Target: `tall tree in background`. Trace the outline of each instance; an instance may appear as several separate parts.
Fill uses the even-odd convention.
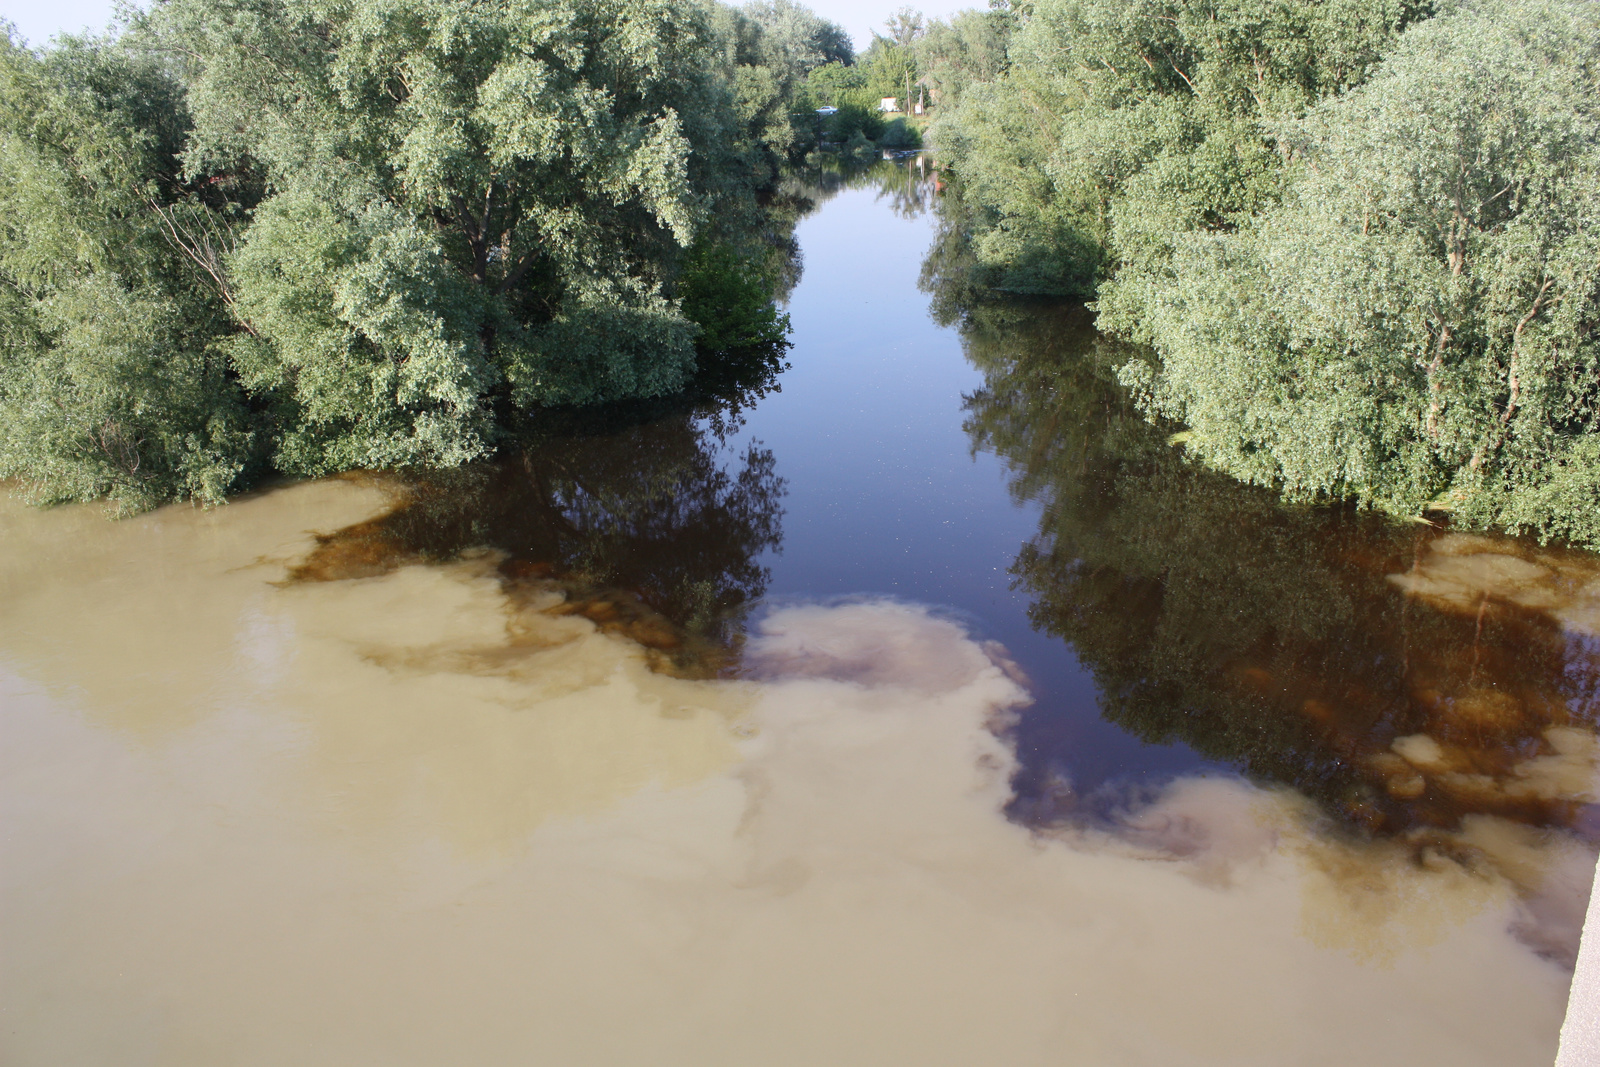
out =
[[[791,0],[768,0],[749,4],[739,9],[718,7],[721,36],[732,68],[738,114],[765,152],[758,181],[773,182],[788,165],[815,145],[815,102],[806,84],[808,75],[818,67],[853,63],[853,46],[844,29]]]
[[[994,9],[985,11],[969,10],[959,12],[948,21],[936,20],[928,24],[925,34],[913,44],[919,69],[931,92],[933,103],[940,107],[957,105],[962,92],[968,85],[992,81],[1001,76],[1007,67],[1006,51],[1019,18],[1012,10]]]
[[[783,72],[786,77],[796,80],[818,67],[834,61],[849,66],[855,59],[853,43],[844,29],[837,24],[822,18],[810,9],[791,0],[757,0],[743,7],[743,13],[761,28],[762,48],[767,66]]]
[[[908,49],[927,32],[927,20],[921,12],[909,6],[903,6],[895,11],[886,21],[885,26],[889,32],[886,38],[902,49]]]

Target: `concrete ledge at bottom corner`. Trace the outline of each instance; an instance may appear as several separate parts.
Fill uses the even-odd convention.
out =
[[[1600,892],[1592,889],[1577,963],[1572,984],[1566,1018],[1562,1029],[1556,1067],[1600,1067]],[[1600,890],[1600,864],[1597,864],[1596,888]]]

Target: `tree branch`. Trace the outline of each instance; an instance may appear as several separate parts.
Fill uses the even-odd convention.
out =
[[[1436,438],[1438,433],[1438,419],[1443,405],[1441,396],[1442,386],[1436,378],[1443,366],[1445,350],[1453,335],[1450,327],[1441,320],[1437,344],[1433,360],[1425,369],[1428,390],[1430,395],[1429,410],[1426,421],[1426,431],[1429,438]]]
[[[496,293],[505,293],[519,283],[539,257],[539,253],[537,249],[529,252],[520,259],[515,267],[509,270],[495,289]]]
[[[1539,313],[1544,303],[1546,295],[1554,283],[1554,279],[1547,279],[1540,288],[1529,310],[1518,323],[1513,332],[1513,341],[1508,375],[1510,391],[1506,407],[1500,418],[1501,427],[1507,426],[1517,407],[1520,395],[1520,372],[1521,344],[1524,331]]]
[[[162,222],[161,232],[165,240],[194,264],[211,280],[212,286],[223,301],[234,313],[235,320],[252,336],[259,336],[257,330],[238,311],[235,296],[221,261],[222,255],[214,243],[214,234],[195,235],[180,227],[176,217],[176,205],[169,208],[148,197],[144,197],[145,204]],[[223,244],[232,245],[231,240],[223,237]]]

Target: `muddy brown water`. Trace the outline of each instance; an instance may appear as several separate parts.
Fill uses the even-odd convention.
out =
[[[112,524],[93,509],[0,507],[0,1056],[7,1064],[498,1063],[1545,1064],[1552,1060],[1592,864],[1600,565],[1589,555],[1344,512],[1293,510],[1198,470],[1121,406],[1104,371],[1115,360],[1072,308],[975,309],[950,329],[933,324],[918,273],[933,232],[911,173],[845,190],[801,226],[807,271],[790,304],[797,331],[789,369],[712,399],[568,421],[484,467],[432,476],[377,474],[283,487],[207,512],[176,507]]]

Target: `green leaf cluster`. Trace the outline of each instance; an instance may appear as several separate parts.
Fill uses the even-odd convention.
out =
[[[941,115],[934,132],[943,160],[961,181],[963,195],[980,209],[971,233],[988,285],[1009,291],[1091,296],[1115,266],[1126,277],[1162,268],[1176,233],[1231,227],[1277,196],[1282,165],[1269,125],[1360,81],[1403,26],[1428,12],[1427,4],[1405,0],[1046,0],[990,19],[990,32],[1007,39],[1004,65],[990,58]]]
[[[176,250],[177,232],[192,228],[209,240],[226,242],[232,220],[198,199],[192,186],[179,178],[184,113],[181,88],[160,62],[90,39],[68,38],[42,57],[0,40],[0,478],[22,479],[41,503],[106,497],[117,510],[136,510],[178,495],[217,503],[253,463],[258,444],[243,393],[214,342],[232,328],[227,306],[198,263]]]
[[[1444,14],[1407,32],[1368,83],[1281,127],[1293,158],[1287,195],[1230,233],[1187,234],[1128,327],[1154,344],[1161,362],[1130,364],[1124,377],[1143,387],[1148,406],[1191,427],[1187,447],[1211,465],[1297,499],[1352,498],[1402,514],[1451,509],[1459,521],[1600,545],[1600,338],[1600,14],[1591,3],[1484,3]]]
[[[724,358],[752,349],[772,348],[783,343],[790,331],[789,315],[778,312],[770,296],[778,282],[761,265],[741,256],[729,245],[696,244],[689,251],[678,287],[683,313],[693,321],[702,324],[697,343],[703,357]]]
[[[1005,7],[993,6],[987,10],[967,10],[958,13],[948,21],[935,20],[928,24],[926,31],[913,45],[920,80],[928,89],[929,103],[940,108],[955,106],[966,86],[998,79],[1007,69],[1007,47],[1018,22],[1018,13]]]
[[[1121,369],[1149,413],[1187,425],[1183,445],[1211,466],[1299,501],[1351,499],[1404,515],[1447,509],[1460,522],[1600,545],[1596,334],[1600,216],[1600,13],[1584,0],[1460,0],[1438,6],[1410,0],[1118,0],[1042,0],[1012,18],[1003,67],[962,87],[933,130],[960,205],[951,209],[976,288],[1097,298],[1101,327],[1150,348]]]
[[[758,263],[763,294],[722,284],[722,295],[769,305],[763,343],[783,343],[770,302],[782,274],[768,266],[791,250],[775,191],[803,143],[792,120],[792,101],[807,70],[850,52],[839,28],[783,0],[739,11],[707,0],[163,0],[116,35],[31,50],[7,39],[0,60],[0,468],[48,500],[109,497],[128,509],[186,496],[210,503],[267,470],[306,476],[359,467],[451,466],[489,452],[505,431],[539,408],[681,392],[697,369],[697,344],[753,309],[717,307],[706,264]]]

